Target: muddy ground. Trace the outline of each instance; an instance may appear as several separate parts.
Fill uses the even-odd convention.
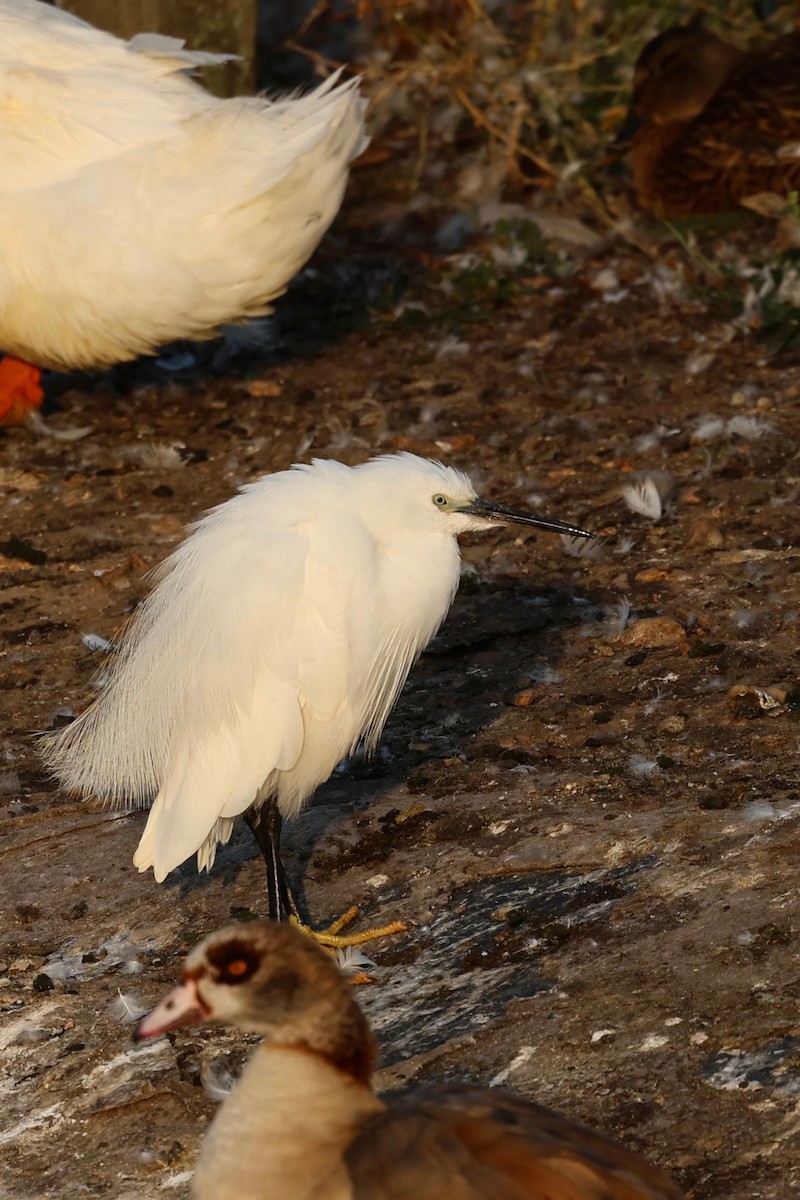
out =
[[[403,447],[470,469],[486,496],[559,515],[603,533],[602,557],[577,559],[556,539],[503,530],[464,540],[465,584],[443,632],[411,675],[375,762],[344,768],[286,834],[287,862],[318,921],[358,902],[364,924],[405,917],[408,934],[374,945],[374,984],[360,991],[383,1043],[382,1086],[454,1078],[499,1082],[598,1126],[664,1166],[695,1200],[779,1200],[800,1188],[798,962],[795,907],[800,801],[796,772],[800,695],[797,510],[800,367],[765,356],[761,344],[663,280],[652,258],[614,243],[572,253],[575,270],[561,281],[533,275],[506,305],[454,331],[434,319],[349,322],[330,328],[332,306],[349,313],[361,282],[346,283],[347,238],[332,240],[333,285],[319,267],[285,303],[276,344],[226,362],[209,352],[104,377],[50,381],[49,425],[94,428],[79,441],[54,441],[17,428],[0,434],[2,906],[2,1193],[11,1197],[184,1197],[200,1137],[215,1107],[201,1082],[241,1063],[247,1039],[202,1027],[133,1051],[125,1012],[150,1006],[172,982],[190,945],[225,919],[263,906],[262,866],[244,828],[204,877],[187,864],[160,887],[130,865],[144,816],[104,811],[60,794],[41,769],[32,735],[89,703],[103,653],[86,648],[81,635],[111,637],[146,590],[145,573],[179,541],[184,524],[255,476],[319,454],[350,462]],[[620,496],[637,473],[650,473],[665,502],[660,520],[634,514]]]

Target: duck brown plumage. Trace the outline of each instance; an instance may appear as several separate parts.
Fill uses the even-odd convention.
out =
[[[745,52],[717,37],[696,21],[668,29],[647,43],[636,64],[631,112],[640,125],[631,142],[634,186],[639,205],[659,216],[703,214],[732,210],[752,196],[764,193],[786,194],[800,187],[800,30]]]

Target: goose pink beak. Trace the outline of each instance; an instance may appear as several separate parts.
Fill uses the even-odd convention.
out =
[[[133,1033],[133,1037],[136,1042],[161,1035],[184,1026],[204,1020],[210,1014],[199,994],[196,980],[188,978],[170,992],[153,1010],[140,1021]]]

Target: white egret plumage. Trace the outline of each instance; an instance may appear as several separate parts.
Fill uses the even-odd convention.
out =
[[[244,815],[259,842],[267,864],[270,916],[283,917],[296,911],[279,856],[280,821],[297,813],[340,761],[357,747],[373,748],[412,665],[444,620],[458,587],[460,563],[457,535],[507,521],[586,538],[593,535],[562,521],[526,514],[479,498],[465,473],[403,452],[373,459],[355,468],[323,459],[261,478],[207,514],[155,573],[156,587],[135,614],[101,697],[73,723],[45,741],[45,756],[66,787],[118,803],[153,803],[134,861],[141,872],[152,867],[157,882],[194,853],[200,869],[212,867],[218,844],[228,841],[237,816]]]

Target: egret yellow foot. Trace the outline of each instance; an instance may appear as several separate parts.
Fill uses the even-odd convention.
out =
[[[45,392],[40,385],[41,375],[40,369],[22,360],[6,355],[0,362],[0,425],[22,424],[30,412],[41,405]]]
[[[405,932],[407,928],[406,923],[398,920],[381,927],[376,927],[360,932],[345,934],[341,933],[359,914],[358,906],[353,906],[323,930],[314,930],[293,916],[289,919],[294,926],[321,945],[333,949],[362,945],[372,940]]]

